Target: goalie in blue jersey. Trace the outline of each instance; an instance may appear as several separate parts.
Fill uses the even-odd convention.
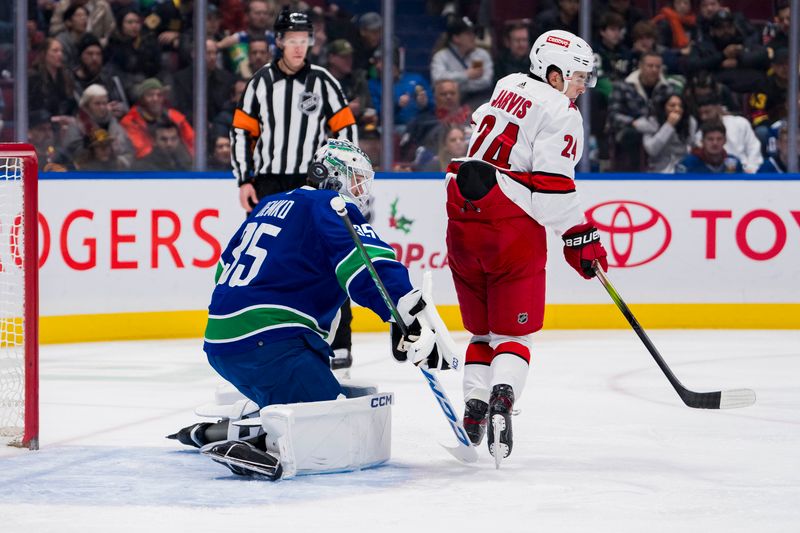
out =
[[[391,298],[410,331],[405,339],[393,328],[392,353],[397,360],[411,359],[413,363],[428,369],[445,366],[439,341],[419,345],[422,338],[431,338],[430,331],[421,331],[426,324],[441,323],[441,319],[419,321],[418,317],[435,312],[435,305],[426,305],[421,292],[412,286],[407,269],[396,259],[393,248],[379,238],[364,216],[370,197],[374,174],[367,155],[350,141],[331,139],[317,151],[309,168],[307,186],[263,198],[234,235],[220,257],[203,346],[211,366],[249,400],[262,410],[268,406],[333,401],[345,393],[330,369],[329,361],[333,354],[329,344],[336,329],[340,308],[346,297],[378,314],[386,322],[392,316],[369,273],[347,228],[330,204],[335,196],[344,197],[349,216]],[[287,466],[269,445],[270,435],[240,440],[238,427],[233,440],[227,420],[216,424],[198,423],[169,436],[196,447],[239,474],[261,473],[274,480]]]

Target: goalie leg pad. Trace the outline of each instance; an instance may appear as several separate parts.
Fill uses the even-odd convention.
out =
[[[261,423],[266,435],[267,452],[279,455],[284,478],[307,474],[344,472],[373,467],[385,462],[391,457],[391,408],[394,400],[392,393],[380,393],[351,399],[268,406],[261,410]]]

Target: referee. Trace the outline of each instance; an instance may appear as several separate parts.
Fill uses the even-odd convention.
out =
[[[308,167],[317,149],[323,145],[328,137],[336,137],[358,143],[356,122],[339,82],[325,69],[308,63],[306,56],[314,41],[313,27],[306,13],[290,11],[286,6],[278,16],[274,26],[277,47],[283,52],[279,60],[267,64],[255,73],[249,81],[234,113],[231,131],[231,156],[234,175],[237,179],[241,206],[249,213],[262,197],[305,186]],[[331,346],[334,353],[330,366],[339,377],[348,378],[352,364],[351,333],[352,312],[349,300],[342,305],[340,322]]]
[[[314,40],[313,27],[307,14],[283,8],[275,23],[276,43],[283,55],[275,62],[269,63],[256,72],[249,81],[234,114],[230,136],[232,165],[240,190],[240,204],[249,213],[260,198],[305,185],[308,167],[316,150],[323,145],[327,137],[346,139],[358,144],[355,120],[340,85],[326,69],[307,63],[306,55]]]

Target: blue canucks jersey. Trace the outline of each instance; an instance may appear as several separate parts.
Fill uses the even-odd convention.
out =
[[[372,310],[387,322],[390,314],[367,270],[346,226],[329,204],[336,192],[303,187],[291,191],[268,196],[257,205],[230,241],[221,256],[217,271],[217,282],[211,298],[204,347],[206,353],[217,355],[246,352],[264,344],[311,331],[326,339],[332,334],[331,325],[347,295],[355,302]],[[394,250],[377,236],[355,205],[347,201],[348,213],[394,303],[412,289],[406,268],[397,261]]]

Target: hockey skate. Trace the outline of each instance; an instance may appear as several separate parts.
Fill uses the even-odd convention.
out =
[[[209,443],[205,436],[205,430],[213,424],[211,423],[204,422],[200,423],[196,423],[186,427],[173,434],[167,436],[166,438],[176,440],[185,445],[200,448]]]
[[[498,384],[493,387],[490,398],[489,407],[488,444],[490,453],[495,459],[496,468],[500,467],[501,461],[510,455],[513,443],[511,419],[514,400],[514,393],[512,387],[506,384]]]
[[[466,404],[463,420],[463,426],[473,446],[478,446],[481,442],[486,432],[488,405],[487,403],[478,399],[470,399]]]
[[[350,379],[350,371],[353,361],[352,355],[349,349],[345,348],[341,348],[333,350],[334,356],[330,361],[330,367],[337,379]]]
[[[227,441],[200,451],[216,462],[225,465],[235,474],[245,476],[263,476],[272,481],[280,479],[282,472],[282,467],[278,458],[246,441]]]

